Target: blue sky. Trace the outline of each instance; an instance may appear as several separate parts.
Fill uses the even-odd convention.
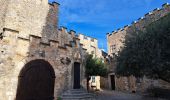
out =
[[[107,46],[106,33],[111,32],[119,28],[122,28],[123,26],[131,24],[132,21],[134,21],[143,16],[150,11],[151,11],[156,8],[161,8],[162,4],[166,3],[170,3],[170,0],[49,0],[49,2],[55,1],[59,3],[60,3],[59,16],[59,26],[64,26],[68,28],[68,30],[72,29],[76,31],[77,33],[81,33],[98,39],[99,41],[99,48],[104,48],[107,52]]]

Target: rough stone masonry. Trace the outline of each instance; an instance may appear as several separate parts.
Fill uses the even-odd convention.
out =
[[[67,32],[66,28],[62,27],[61,29],[58,29],[58,8],[59,4],[57,3],[48,4],[48,0],[0,0],[0,8],[1,6],[0,13],[0,46],[0,100],[16,100],[14,99],[20,100],[19,93],[24,93],[25,93],[20,86],[25,86],[25,92],[27,88],[31,94],[32,93],[30,88],[37,84],[36,82],[45,80],[41,77],[43,76],[48,78],[46,79],[53,78],[55,83],[52,83],[54,88],[51,92],[53,96],[48,98],[54,98],[54,100],[57,100],[57,97],[66,90],[73,89],[75,83],[74,74],[75,63],[80,63],[80,82],[81,88],[86,87],[86,82],[84,72],[85,58],[84,60],[85,51],[82,47],[79,40],[75,35],[74,31]],[[45,86],[46,82],[41,82],[40,85]],[[28,81],[32,79],[35,80],[30,83]],[[46,91],[46,87],[41,87]],[[18,93],[18,98],[15,97]],[[48,80],[52,82],[54,81]],[[41,96],[42,94],[38,94]],[[23,91],[21,92],[20,89]],[[41,64],[44,63],[44,65]],[[43,90],[38,91],[44,91]]]
[[[162,5],[162,8],[158,8],[144,15],[144,17],[139,18],[138,21],[134,21],[131,25],[127,25],[122,28],[119,29],[107,34],[108,53],[108,54],[110,57],[110,61],[109,70],[110,72],[108,76],[109,76],[109,83],[110,89],[112,83],[110,82],[111,78],[110,77],[113,75],[115,79],[115,88],[116,90],[125,91],[135,91],[144,92],[148,87],[153,86],[161,87],[166,88],[170,88],[170,84],[164,81],[160,80],[154,80],[146,78],[147,77],[141,78],[135,78],[134,76],[126,77],[118,77],[115,75],[115,71],[117,60],[116,62],[115,55],[119,55],[117,54],[122,51],[125,45],[124,44],[125,39],[126,41],[126,36],[131,35],[129,36],[133,35],[132,33],[137,31],[139,30],[144,31],[146,26],[147,26],[152,23],[166,16],[170,13],[170,4],[166,3]]]

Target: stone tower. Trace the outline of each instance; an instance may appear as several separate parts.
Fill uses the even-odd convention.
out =
[[[47,31],[49,33],[45,35],[50,36],[55,32],[53,31],[57,28],[58,22],[58,17],[56,17],[58,13],[58,3],[48,4],[48,0],[1,0],[0,3],[2,8],[0,12],[0,18],[2,23],[0,24],[1,30],[2,33],[2,26],[6,28],[9,28],[14,30],[18,30],[20,33],[19,35],[26,37],[30,34],[40,36],[44,35]],[[48,28],[50,29],[47,29]]]

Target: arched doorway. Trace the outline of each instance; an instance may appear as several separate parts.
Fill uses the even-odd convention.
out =
[[[16,97],[16,100],[53,100],[54,98],[54,87],[55,77],[55,73],[51,65],[46,61],[41,59],[36,59],[38,60],[34,60],[26,64],[19,74],[18,85]]]

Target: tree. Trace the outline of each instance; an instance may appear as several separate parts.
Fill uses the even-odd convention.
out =
[[[120,52],[118,58],[117,57],[118,62],[116,70],[116,73],[120,75],[126,76],[133,75],[139,77],[143,77],[144,75],[150,78],[152,78],[161,79],[165,81],[170,82],[170,14],[168,14],[168,15],[148,25],[144,31],[135,31],[128,36],[127,34],[126,38],[125,45],[124,49]]]
[[[107,74],[107,67],[106,66],[101,59],[97,58],[93,58],[93,55],[88,55],[86,61],[86,76],[106,76]]]
[[[89,84],[90,76],[106,76],[107,74],[107,67],[106,66],[101,59],[97,58],[93,58],[93,55],[87,55],[86,64],[86,70],[85,74],[86,72],[87,84],[87,90],[89,90],[89,86],[88,88]]]

